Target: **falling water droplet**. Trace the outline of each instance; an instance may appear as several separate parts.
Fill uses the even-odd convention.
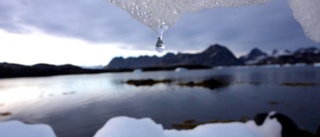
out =
[[[165,51],[165,46],[162,40],[162,37],[158,37],[158,39],[156,45],[156,51],[159,53],[161,53]]]
[[[157,32],[158,34],[158,39],[156,45],[156,51],[159,53],[161,53],[165,51],[165,46],[162,39],[163,34],[169,27],[164,23],[163,22],[161,26],[158,26]]]

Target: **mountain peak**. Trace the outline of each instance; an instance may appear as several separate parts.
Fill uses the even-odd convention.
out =
[[[248,54],[240,57],[239,59],[242,61],[246,64],[251,64],[256,62],[268,56],[267,55],[267,54],[261,51],[261,50],[257,48],[253,48]]]
[[[248,56],[267,56],[267,54],[263,52],[259,49],[257,48],[252,49],[249,53]]]
[[[214,45],[210,45],[205,51],[217,50],[218,49],[225,48],[225,47],[219,44],[212,44]]]
[[[280,50],[274,49],[272,52],[272,56],[275,57],[277,57],[285,55],[291,55],[291,52],[290,51],[286,49],[284,50]]]
[[[214,45],[210,45],[207,49],[202,52],[204,54],[211,54],[217,52],[223,51],[227,51],[228,49],[226,47],[222,46],[219,44],[212,44]]]

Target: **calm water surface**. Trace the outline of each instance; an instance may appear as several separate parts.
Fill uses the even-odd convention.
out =
[[[320,67],[293,67],[271,68],[264,67],[250,68],[239,67],[241,68],[228,68],[205,70],[197,70],[181,72],[166,71],[152,72],[144,72],[140,74],[126,73],[83,75],[75,75],[33,78],[0,79],[0,113],[9,112],[13,114],[6,116],[0,116],[0,121],[15,119],[33,123],[46,123],[52,126],[59,137],[90,137],[109,119],[115,116],[127,116],[139,118],[146,117],[150,117],[168,129],[175,123],[181,123],[188,119],[193,119],[199,122],[203,122],[215,120],[238,120],[243,117],[253,118],[255,114],[275,110],[291,117],[300,127],[314,132],[320,124]],[[206,79],[213,78],[233,83],[225,87],[213,90],[200,87],[182,87],[178,86],[174,83],[168,84],[159,84],[152,86],[148,86],[136,87],[124,84],[121,82],[130,79],[148,79],[146,78],[159,79],[173,79],[177,82],[200,81]],[[312,85],[302,86],[286,86],[282,83],[313,83]]]

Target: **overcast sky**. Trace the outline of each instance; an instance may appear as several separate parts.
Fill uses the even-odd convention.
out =
[[[164,55],[155,52],[154,47],[157,38],[157,33],[141,23],[135,20],[123,10],[104,0],[15,0],[11,1],[5,0],[0,0],[0,62],[9,62],[29,65],[39,63],[64,64],[69,63],[77,65],[106,65],[113,57],[118,56],[159,55]],[[179,21],[164,34],[164,41],[167,47],[168,51],[179,52],[195,52],[203,50],[211,44],[219,43],[227,47],[237,56],[243,55],[253,48],[257,47],[269,53],[274,49],[285,49],[294,50],[301,47],[320,46],[320,44],[312,41],[306,38],[300,25],[294,20],[291,9],[288,7],[287,0],[272,0],[271,2],[261,5],[255,5],[236,8],[222,8],[208,9],[195,13],[183,15]]]

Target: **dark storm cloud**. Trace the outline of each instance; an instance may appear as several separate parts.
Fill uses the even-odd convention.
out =
[[[304,46],[320,46],[306,38],[301,27],[293,18],[292,13],[285,0],[274,0],[267,4],[242,7],[233,9],[231,8],[224,8],[210,9],[195,13],[184,15],[178,23],[165,33],[164,40],[168,46],[168,49],[181,51],[188,50],[202,50],[210,44],[217,43],[224,44],[237,53],[245,52],[254,47],[258,47],[265,50],[280,49],[293,49]],[[25,33],[23,26],[32,26],[50,34],[68,37],[74,37],[97,43],[110,42],[115,42],[133,45],[132,49],[153,49],[154,44],[157,36],[155,32],[132,18],[126,12],[104,0],[57,0],[53,1],[47,0],[20,0],[10,1],[0,0],[0,27],[5,30],[17,33]]]

